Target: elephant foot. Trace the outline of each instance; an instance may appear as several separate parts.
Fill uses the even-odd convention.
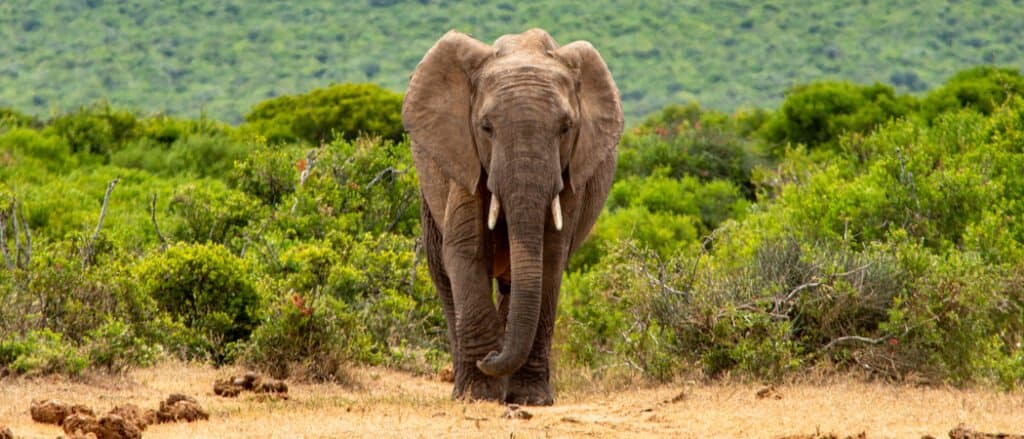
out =
[[[505,401],[508,389],[509,377],[492,377],[488,376],[478,369],[474,361],[470,362],[461,362],[455,365],[455,384],[452,395],[454,399],[485,400],[499,402]]]
[[[553,405],[554,399],[547,373],[531,373],[521,370],[514,374],[509,381],[508,393],[505,399],[506,403],[534,406],[548,406]]]

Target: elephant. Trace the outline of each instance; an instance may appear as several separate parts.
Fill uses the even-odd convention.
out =
[[[456,30],[449,31],[429,49],[412,74],[402,107],[402,123],[410,138],[413,161],[420,183],[422,236],[429,272],[443,308],[455,375],[452,397],[530,405],[551,405],[554,401],[550,380],[550,350],[561,283],[568,259],[589,233],[604,205],[613,180],[624,119],[619,92],[604,60],[590,43],[580,40],[561,47],[545,30],[532,29],[520,34],[503,35],[490,46]]]

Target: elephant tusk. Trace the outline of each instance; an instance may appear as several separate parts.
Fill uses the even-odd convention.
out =
[[[552,201],[551,207],[554,223],[556,230],[561,231],[563,226],[562,216],[562,212],[560,204],[560,196],[556,195]]]
[[[488,221],[487,225],[489,230],[494,230],[498,217],[500,210],[500,203],[496,195],[492,193],[488,217]]]

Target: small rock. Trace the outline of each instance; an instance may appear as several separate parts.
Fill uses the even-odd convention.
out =
[[[526,411],[521,409],[517,404],[511,404],[507,406],[507,410],[503,416],[503,418],[508,419],[520,419],[527,420],[532,418],[534,416],[532,414]]]
[[[7,426],[0,425],[0,439],[14,439],[14,437],[13,433],[10,428],[6,427]]]

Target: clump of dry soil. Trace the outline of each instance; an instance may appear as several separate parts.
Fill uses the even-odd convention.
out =
[[[195,399],[186,395],[178,394],[172,394],[166,400],[161,402],[159,410],[156,413],[156,418],[159,423],[178,422],[182,421],[189,422],[200,420],[208,420],[209,414],[203,410]]]
[[[244,391],[251,391],[257,393],[267,393],[280,395],[282,398],[287,399],[288,388],[287,384],[283,381],[267,379],[253,372],[248,372],[240,377],[233,376],[227,379],[216,380],[214,384],[214,394],[225,397],[236,397]]]

